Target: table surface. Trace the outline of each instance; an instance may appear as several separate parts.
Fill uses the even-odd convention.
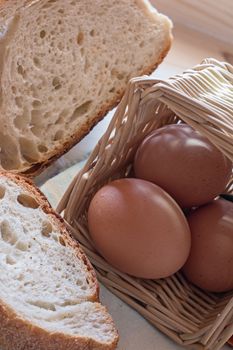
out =
[[[157,349],[164,350],[170,350],[181,349],[153,327],[133,310],[112,294],[101,286],[101,300],[108,308],[114,319],[120,334],[120,340],[118,350],[153,350]],[[163,79],[175,74],[181,73],[187,68],[189,68],[201,62],[203,58],[209,57],[213,57],[220,60],[225,60],[231,56],[225,44],[210,37],[206,37],[199,33],[191,31],[188,29],[177,26],[174,31],[174,42],[171,50],[167,57],[157,70],[152,75],[159,79]],[[41,188],[43,192],[47,195],[52,205],[55,207],[68,184],[84,163],[79,163],[62,172],[61,171],[69,165],[78,161],[93,148],[100,136],[105,131],[113,113],[110,113],[83,141],[70,152],[48,169],[41,177],[37,179],[37,183],[41,183],[42,181],[60,171],[60,174],[46,182]],[[224,350],[231,349],[225,345]]]

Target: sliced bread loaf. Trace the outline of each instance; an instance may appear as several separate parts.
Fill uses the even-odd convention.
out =
[[[149,73],[160,63],[171,45],[171,22],[152,7],[147,0],[65,0],[1,0],[0,5],[0,119],[1,126],[0,137],[0,165],[3,169],[34,174],[69,149],[89,132],[92,127],[117,103],[125,90],[126,84],[131,77]]]
[[[78,244],[70,236],[61,218],[55,214],[44,197],[32,184],[20,177],[7,173],[0,173],[0,350],[74,350],[115,349],[118,337],[111,318],[104,307],[98,301],[98,287],[95,274],[90,264]]]

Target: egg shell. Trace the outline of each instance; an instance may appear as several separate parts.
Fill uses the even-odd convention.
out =
[[[173,197],[182,208],[202,205],[210,201],[223,192],[229,182],[232,170],[232,162],[228,159],[205,137],[186,124],[171,124],[154,131],[147,137],[144,140],[137,150],[134,161],[134,168],[136,177],[152,182],[161,187]]]
[[[159,187],[149,182],[138,179],[120,179],[112,182],[103,187],[96,193],[91,202],[88,212],[88,227],[96,248],[105,259],[113,266],[124,272],[137,277],[150,278],[157,278],[166,277],[178,271],[184,264],[189,254],[191,237],[189,227],[186,219],[182,211],[171,197]]]
[[[188,221],[190,228],[192,241],[190,255],[183,269],[184,273],[189,280],[201,288],[213,292],[224,292],[233,289],[233,203],[223,199],[218,199],[202,207],[197,209],[188,216]]]

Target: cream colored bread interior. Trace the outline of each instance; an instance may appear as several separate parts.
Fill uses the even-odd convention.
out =
[[[95,298],[96,286],[83,261],[77,257],[77,251],[67,244],[57,224],[51,215],[46,214],[32,195],[11,180],[0,176],[0,302],[7,305],[22,318],[51,332],[61,332],[69,335],[84,336],[100,342],[111,343],[115,338],[115,332],[105,308],[98,303],[90,301]]]
[[[2,168],[9,170],[16,169],[20,171],[27,169],[34,163],[43,162],[61,150],[67,142],[81,138],[103,109],[116,99],[117,95],[123,91],[129,78],[150,69],[160,60],[170,45],[170,20],[155,11],[151,13],[142,0],[103,0],[99,1],[55,0],[25,1],[21,0],[5,4],[0,6],[0,29],[1,33],[0,44],[0,74],[1,78],[0,121],[1,125],[0,138],[0,160]]]

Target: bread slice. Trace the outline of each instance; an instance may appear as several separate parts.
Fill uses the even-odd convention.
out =
[[[7,173],[0,173],[0,349],[5,350],[70,350],[115,349],[118,337],[111,318],[104,307],[98,301],[98,287],[96,277],[92,267],[77,243],[70,236],[62,220],[52,209],[42,194],[30,183],[21,177]]]
[[[1,126],[0,137],[0,163],[2,168],[33,175],[69,149],[86,135],[90,130],[119,100],[126,88],[126,84],[131,77],[152,72],[165,56],[171,46],[171,22],[167,17],[160,14],[145,0],[65,0],[0,0],[0,29],[1,33],[0,46],[0,122]]]

